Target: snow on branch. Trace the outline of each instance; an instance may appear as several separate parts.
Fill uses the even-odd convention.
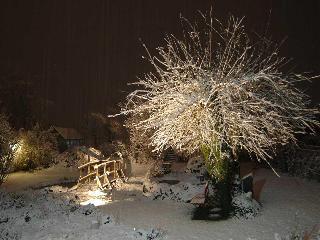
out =
[[[203,145],[213,146],[218,143],[227,145],[231,150],[244,149],[262,159],[267,159],[271,151],[279,144],[285,144],[289,141],[296,141],[295,134],[313,130],[318,123],[315,117],[318,113],[318,109],[308,108],[309,101],[307,96],[293,85],[295,81],[308,80],[305,76],[280,72],[280,67],[285,63],[285,59],[278,56],[278,48],[265,39],[258,42],[251,42],[245,30],[242,20],[231,17],[225,27],[210,15],[206,16],[202,14],[203,25],[191,24],[187,19],[181,18],[182,22],[184,37],[180,39],[173,35],[166,35],[165,40],[165,45],[157,48],[158,54],[152,57],[145,45],[148,59],[154,68],[152,72],[146,74],[136,82],[137,89],[127,96],[127,103],[120,113],[141,116],[147,116],[133,126],[143,132],[152,132],[151,143],[155,151],[160,151],[170,146],[189,153],[196,151]]]

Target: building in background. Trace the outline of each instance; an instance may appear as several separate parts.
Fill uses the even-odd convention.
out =
[[[70,148],[77,146],[80,146],[84,144],[84,139],[83,137],[76,129],[72,128],[65,128],[61,127],[53,126],[54,131],[57,133],[58,137],[57,136],[59,151],[62,152],[67,149]]]

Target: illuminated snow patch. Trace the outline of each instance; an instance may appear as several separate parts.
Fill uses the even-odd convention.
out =
[[[83,205],[93,204],[94,206],[98,206],[105,205],[111,202],[111,197],[108,197],[108,193],[104,192],[100,190],[96,190],[94,191],[89,191],[85,193],[87,200],[81,202],[80,204]]]
[[[81,202],[80,205],[87,205],[91,204],[95,206],[100,206],[105,205],[111,202],[111,200],[109,199],[105,199],[91,198],[93,199],[89,199],[86,201]]]
[[[100,197],[107,196],[108,194],[108,193],[98,190],[94,190],[96,191],[88,191],[87,194],[88,196],[95,197]]]

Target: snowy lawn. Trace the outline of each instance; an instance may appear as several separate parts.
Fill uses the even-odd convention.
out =
[[[3,189],[9,192],[15,192],[30,188],[52,185],[61,183],[61,182],[65,183],[70,182],[76,182],[79,176],[79,170],[75,167],[65,167],[65,163],[60,163],[51,167],[40,170],[36,170],[29,172],[17,172],[10,174],[3,185],[1,185],[0,189]]]
[[[175,199],[153,200],[154,196],[147,197],[143,195],[143,178],[131,178],[129,182],[123,185],[121,189],[105,194],[89,187],[71,188],[56,186],[39,189],[17,190],[8,194],[10,184],[0,188],[0,239],[111,239],[199,239],[204,240],[208,239],[235,240],[255,239],[260,240],[279,239],[277,235],[286,236],[297,227],[302,230],[311,230],[312,226],[320,223],[320,184],[316,182],[285,176],[278,178],[269,170],[261,169],[257,172],[257,177],[267,177],[267,182],[261,197],[263,207],[261,213],[253,219],[240,219],[234,218],[224,221],[208,221],[190,220],[195,207],[190,204]],[[177,192],[180,186],[186,186],[184,177],[178,177],[180,183],[166,186]],[[99,207],[90,206],[83,203],[98,203]],[[191,194],[197,190],[189,187]],[[182,196],[187,199],[187,193]]]

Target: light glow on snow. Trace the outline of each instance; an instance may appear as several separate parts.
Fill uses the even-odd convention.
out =
[[[94,191],[90,191],[86,192],[86,194],[88,197],[88,199],[87,200],[80,203],[82,205],[87,205],[92,204],[95,206],[100,206],[105,205],[111,202],[112,202],[111,198],[106,195],[108,195],[107,193],[100,190],[96,190]]]
[[[87,194],[88,196],[95,197],[100,197],[105,196],[108,194],[100,190],[96,190],[94,191],[88,191]]]
[[[107,204],[111,202],[111,200],[110,199],[106,199],[92,198],[80,203],[80,205],[87,205],[91,204],[95,206],[102,206]]]

